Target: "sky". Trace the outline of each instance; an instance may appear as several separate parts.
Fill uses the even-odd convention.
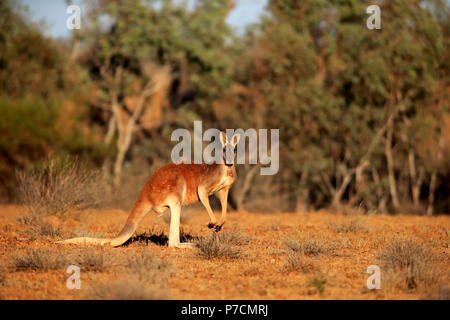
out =
[[[30,16],[33,21],[38,22],[45,21],[44,31],[46,35],[50,35],[56,37],[68,37],[70,33],[66,26],[66,20],[69,15],[66,11],[67,5],[65,0],[22,0],[19,2],[28,7]],[[236,4],[234,9],[232,10],[227,18],[227,22],[240,34],[244,32],[247,25],[258,21],[263,13],[267,3],[267,0],[235,0]],[[78,4],[82,7],[83,0],[74,0],[73,3]]]

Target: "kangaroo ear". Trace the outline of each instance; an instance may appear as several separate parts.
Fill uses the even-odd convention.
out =
[[[223,147],[227,146],[226,145],[227,138],[225,133],[222,130],[220,133],[220,141]]]
[[[238,143],[240,139],[240,135],[237,133],[232,137],[232,142],[234,148]]]

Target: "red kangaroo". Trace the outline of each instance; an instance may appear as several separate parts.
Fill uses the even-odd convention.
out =
[[[210,219],[208,227],[220,231],[225,222],[227,210],[227,201],[229,190],[236,178],[236,171],[234,165],[234,152],[240,137],[237,133],[229,140],[224,132],[220,132],[220,139],[223,149],[223,157],[221,163],[215,164],[178,164],[170,163],[156,170],[146,183],[131,212],[121,232],[113,238],[101,238],[79,237],[57,242],[59,243],[74,244],[97,244],[114,246],[119,246],[126,242],[134,233],[141,220],[151,211],[161,214],[169,207],[171,214],[168,246],[173,247],[184,248],[193,246],[193,243],[180,243],[180,215],[182,206],[192,204],[200,200],[206,209]],[[222,214],[218,223],[210,205],[208,196],[216,193],[221,203]]]

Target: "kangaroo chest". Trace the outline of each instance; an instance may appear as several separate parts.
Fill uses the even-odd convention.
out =
[[[235,169],[234,167],[224,167],[220,173],[219,174],[219,178],[217,182],[212,184],[209,189],[209,194],[213,194],[221,190],[222,189],[229,187],[233,184],[236,178],[236,174]]]

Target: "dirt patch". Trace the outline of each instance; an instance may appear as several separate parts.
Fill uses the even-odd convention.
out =
[[[208,243],[237,251],[239,256],[232,258],[198,255],[198,249],[176,249],[167,247],[168,225],[162,216],[150,215],[143,220],[136,233],[125,245],[115,248],[65,246],[55,244],[53,237],[33,234],[18,220],[24,209],[17,206],[1,206],[0,211],[0,299],[130,299],[315,299],[448,299],[449,277],[450,217],[444,216],[431,217],[407,215],[372,215],[360,217],[357,224],[342,214],[324,212],[260,214],[243,212],[229,212],[227,222],[217,238],[207,226],[208,217],[204,210],[191,210],[188,222],[182,225],[183,241]],[[77,214],[77,223],[62,223],[60,233],[81,233],[110,236],[119,232],[129,213],[121,210],[89,210]],[[366,283],[369,276],[366,272],[369,265],[380,265],[382,276],[392,276],[392,285],[382,281],[381,290],[367,290]],[[81,274],[81,289],[68,289],[66,283],[70,275],[66,271],[69,264],[79,265]],[[427,257],[438,277],[429,280],[426,266],[416,265],[423,255]],[[416,263],[412,269],[404,268],[402,263],[408,262]],[[27,261],[25,253],[33,250],[34,255]],[[138,290],[136,285],[143,280],[146,284]],[[11,267],[10,261],[17,261],[15,267]],[[409,243],[398,242],[407,239]]]

